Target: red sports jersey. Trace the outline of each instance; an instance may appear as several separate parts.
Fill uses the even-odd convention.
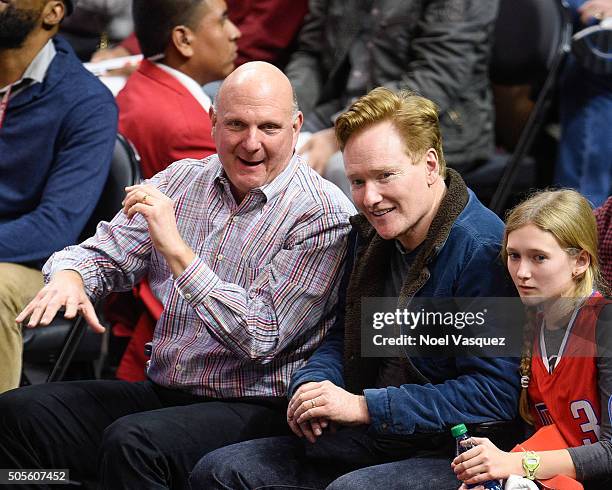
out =
[[[600,400],[598,388],[596,358],[597,354],[596,335],[596,324],[601,308],[610,302],[597,293],[587,300],[586,304],[579,310],[569,327],[561,347],[561,351],[553,372],[549,373],[546,359],[541,348],[541,329],[537,329],[531,367],[532,372],[528,390],[531,403],[531,411],[537,428],[554,423],[562,434],[569,446],[573,447],[593,443],[599,441],[600,421]]]

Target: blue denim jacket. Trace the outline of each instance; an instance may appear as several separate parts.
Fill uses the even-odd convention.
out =
[[[397,387],[363,389],[371,419],[371,429],[380,433],[405,435],[414,433],[442,431],[457,423],[477,423],[495,420],[511,420],[516,417],[519,391],[518,360],[513,358],[411,358],[412,363],[430,382],[423,385],[407,384]],[[516,292],[499,257],[504,225],[497,216],[481,204],[473,193],[468,189],[467,203],[428,263],[429,279],[415,295],[422,297],[502,297],[515,296]],[[360,325],[345,325],[345,311],[341,311],[334,326],[323,343],[304,366],[294,374],[289,390],[289,396],[304,382],[328,380],[344,388],[344,328],[360,328]],[[341,284],[340,301],[346,300],[349,271]],[[346,271],[353,269],[350,260]]]

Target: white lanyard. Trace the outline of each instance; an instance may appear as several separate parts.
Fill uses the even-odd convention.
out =
[[[573,312],[567,327],[561,344],[559,350],[557,357],[556,368],[561,361],[561,357],[564,350],[572,328],[577,315],[581,307],[577,307]],[[547,355],[545,342],[544,338],[545,320],[543,319],[541,324],[540,331],[540,349],[541,353],[542,361],[549,375],[551,371],[549,364],[549,360]]]

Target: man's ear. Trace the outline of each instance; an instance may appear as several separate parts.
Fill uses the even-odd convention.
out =
[[[171,42],[179,53],[184,57],[189,58],[193,56],[194,52],[192,45],[193,37],[193,33],[189,27],[183,25],[179,25],[174,27],[171,34]]]
[[[302,112],[298,110],[297,114],[294,119],[293,122],[292,126],[294,133],[299,133],[300,130],[303,124],[304,117]]]
[[[212,104],[211,105],[209,110],[209,114],[211,121],[211,134],[214,138],[215,131],[215,128],[217,120],[217,114]]]
[[[431,148],[426,151],[425,157],[425,162],[427,169],[427,182],[430,187],[438,178],[439,176],[439,161],[437,153],[435,149]]]
[[[49,29],[59,25],[65,16],[67,12],[66,7],[62,0],[47,2],[43,9],[42,14],[42,20],[43,26]]]
[[[302,112],[299,110],[293,121],[292,126],[293,137],[292,144],[293,150],[295,151],[299,136],[300,131],[303,124],[304,117]]]

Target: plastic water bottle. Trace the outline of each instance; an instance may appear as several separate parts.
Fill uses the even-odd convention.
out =
[[[456,441],[456,456],[457,456],[475,446],[469,442],[462,444],[460,443],[469,439],[470,437],[467,432],[467,427],[463,424],[459,424],[451,428],[451,433]],[[489,480],[478,484],[470,484],[466,486],[469,488],[473,488],[479,485],[483,485],[486,489],[493,490],[503,490],[498,480]]]

